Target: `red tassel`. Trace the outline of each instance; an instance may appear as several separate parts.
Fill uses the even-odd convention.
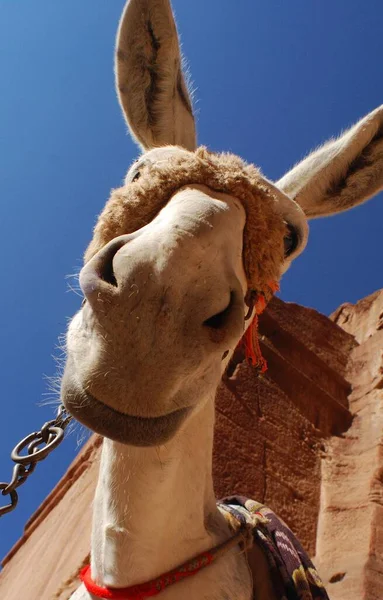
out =
[[[267,362],[262,355],[261,349],[259,344],[258,327],[258,314],[256,314],[252,322],[246,331],[242,339],[244,344],[245,350],[245,355],[248,362],[251,365],[258,368],[263,375],[267,370]]]
[[[261,374],[265,373],[268,367],[267,362],[262,355],[262,354],[259,342],[258,319],[258,315],[262,313],[266,307],[266,300],[264,294],[258,294],[255,298],[254,304],[255,314],[253,320],[246,331],[240,343],[244,345],[246,359],[249,364],[258,368]],[[274,281],[269,281],[268,286],[273,293],[279,291],[279,284]],[[249,311],[251,314],[251,303]]]

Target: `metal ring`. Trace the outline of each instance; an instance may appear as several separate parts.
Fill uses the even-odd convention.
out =
[[[2,495],[6,495],[24,483],[28,477],[33,471],[37,463],[31,463],[27,470],[26,466],[18,463],[13,468],[12,478],[7,487],[3,490]]]
[[[64,436],[64,431],[59,427],[49,427],[49,433],[54,435],[55,437],[39,450],[34,450],[33,453],[23,456],[20,453],[24,448],[32,442],[44,443],[40,432],[33,432],[27,436],[16,445],[11,454],[11,458],[14,462],[26,465],[31,463],[31,461],[37,462],[46,458],[52,450],[60,444]]]
[[[12,511],[17,506],[18,500],[18,496],[17,491],[13,490],[9,492],[9,493],[11,501],[10,504],[0,507],[0,516]],[[8,484],[6,483],[0,483],[0,490],[3,490],[7,488]]]

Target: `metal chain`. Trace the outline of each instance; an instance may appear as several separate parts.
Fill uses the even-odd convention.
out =
[[[47,422],[42,426],[40,431],[31,433],[20,441],[11,452],[11,459],[16,463],[14,467],[11,481],[8,483],[0,483],[1,495],[5,496],[10,495],[10,502],[4,506],[0,506],[0,517],[16,508],[18,501],[18,496],[16,489],[25,482],[34,470],[37,464],[48,456],[63,440],[65,430],[72,418],[67,412],[64,405],[60,405],[55,419]],[[27,454],[21,454],[26,448]]]

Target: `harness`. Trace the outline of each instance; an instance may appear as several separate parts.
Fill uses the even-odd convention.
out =
[[[238,496],[233,496],[218,502],[217,506],[227,521],[234,534],[231,538],[222,544],[193,558],[175,569],[151,581],[126,588],[104,588],[96,584],[92,579],[89,565],[82,569],[80,577],[87,590],[96,597],[106,600],[144,600],[155,596],[168,587],[196,574],[239,544],[244,549],[249,549],[253,544],[257,544],[265,554],[275,594],[278,600],[329,600],[323,584],[312,562],[288,526],[269,508],[255,501]]]

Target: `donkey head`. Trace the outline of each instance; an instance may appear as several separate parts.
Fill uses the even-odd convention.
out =
[[[179,42],[169,0],[130,0],[125,7],[117,37],[116,80],[120,102],[133,137],[140,143],[143,153],[129,170],[123,186],[113,192],[96,226],[79,279],[86,301],[70,324],[67,339],[68,357],[62,385],[62,400],[76,418],[102,435],[128,444],[148,446],[162,444],[173,436],[187,419],[213,397],[226,364],[238,343],[256,310],[251,298],[268,300],[282,273],[305,247],[307,236],[307,219],[346,210],[377,193],[383,185],[383,108],[373,112],[343,136],[317,150],[276,184],[267,181],[255,167],[232,155],[211,153],[197,146],[193,110],[181,66]]]

